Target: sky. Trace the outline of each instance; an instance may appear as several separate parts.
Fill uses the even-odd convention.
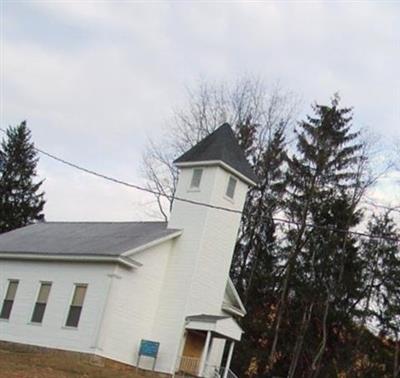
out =
[[[146,1],[33,1],[16,1],[2,0],[1,7],[0,127],[5,128],[27,119],[36,146],[72,162],[132,183],[145,184],[140,169],[142,154],[149,136],[156,137],[163,134],[174,109],[184,106],[187,86],[195,86],[199,79],[233,82],[244,75],[259,77],[268,82],[276,82],[301,98],[301,113],[307,113],[312,102],[326,103],[336,91],[341,95],[343,105],[354,106],[354,123],[356,127],[369,129],[379,143],[377,160],[388,161],[395,140],[400,139],[400,1],[263,1]],[[154,201],[150,195],[87,175],[41,156],[38,169],[46,195],[46,220],[71,220],[124,221],[154,219],[157,214]],[[400,203],[400,174],[390,170],[369,194],[376,201],[389,205]]]

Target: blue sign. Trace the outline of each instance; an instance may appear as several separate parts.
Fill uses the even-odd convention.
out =
[[[139,354],[139,356],[144,356],[156,358],[157,356],[160,344],[161,343],[147,340],[141,340]]]

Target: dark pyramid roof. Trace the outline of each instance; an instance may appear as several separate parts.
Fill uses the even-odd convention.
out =
[[[252,169],[238,143],[230,125],[225,123],[208,136],[202,140],[188,151],[174,161],[176,164],[189,162],[212,161],[222,161],[255,183],[257,179]]]

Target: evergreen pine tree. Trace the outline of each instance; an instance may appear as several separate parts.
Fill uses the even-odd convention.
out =
[[[364,262],[364,267],[363,271],[366,294],[362,308],[362,313],[361,332],[367,332],[364,328],[367,322],[375,324],[378,328],[382,337],[388,338],[393,346],[393,361],[392,368],[388,370],[393,372],[393,378],[400,376],[400,284],[400,247],[399,245],[400,233],[389,211],[380,215],[373,215],[368,224],[368,233],[375,238],[366,240],[362,243]]]
[[[247,370],[251,369],[256,373],[262,373],[265,365],[268,346],[268,341],[271,337],[272,329],[272,322],[267,321],[276,302],[275,294],[277,283],[277,262],[279,254],[279,239],[277,235],[277,226],[274,221],[273,217],[281,208],[285,185],[284,164],[286,155],[285,150],[284,127],[277,127],[271,134],[267,143],[253,161],[253,168],[259,178],[258,185],[250,190],[248,194],[242,217],[242,222],[231,268],[231,275],[246,307],[248,313],[241,322],[241,325],[246,331],[241,342],[237,347],[236,357],[233,363],[236,372],[243,376]]]
[[[39,190],[43,181],[36,182],[36,168],[38,160],[37,153],[31,140],[31,133],[24,120],[19,126],[13,127],[9,127],[6,134],[6,138],[2,141],[0,149],[0,233],[6,232],[32,223],[35,221],[44,220],[43,209],[45,203],[44,193]]]
[[[352,199],[352,192],[359,183],[357,175],[361,146],[357,141],[358,133],[351,132],[351,109],[339,107],[339,97],[335,95],[330,106],[314,105],[315,116],[310,116],[297,127],[297,153],[288,160],[288,192],[286,206],[287,217],[297,225],[287,230],[288,244],[286,255],[287,264],[281,290],[278,314],[276,318],[275,333],[269,360],[270,370],[276,363],[276,356],[292,356],[289,368],[285,373],[290,377],[317,376],[321,368],[320,362],[328,344],[330,324],[343,321],[347,309],[358,294],[357,267],[360,263],[355,242],[344,233],[332,231],[336,229],[346,230],[356,225],[360,220]],[[283,323],[296,330],[296,338],[277,346]],[[309,326],[315,322],[319,328]],[[342,288],[346,278],[350,280]],[[289,319],[284,319],[284,315],[290,315]],[[329,227],[323,230],[317,226]]]

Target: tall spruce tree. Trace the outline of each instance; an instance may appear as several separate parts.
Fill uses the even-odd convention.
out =
[[[234,365],[235,371],[242,376],[250,370],[255,374],[261,374],[264,369],[267,351],[272,329],[271,324],[268,320],[272,309],[276,304],[275,293],[278,282],[279,238],[274,217],[282,208],[282,200],[285,190],[285,183],[284,164],[286,155],[285,150],[284,127],[277,127],[271,134],[253,168],[259,178],[258,185],[250,190],[244,208],[242,222],[231,268],[231,276],[246,307],[248,313],[241,322],[242,327],[246,330],[241,343],[238,345]]]
[[[351,132],[351,109],[339,107],[339,97],[335,96],[329,106],[314,105],[314,115],[300,123],[297,129],[297,153],[287,160],[289,168],[287,172],[288,190],[286,205],[287,218],[297,226],[287,229],[288,243],[285,257],[287,261],[284,277],[280,291],[280,297],[275,324],[275,332],[269,359],[269,369],[283,373],[289,377],[319,376],[321,368],[321,359],[326,350],[332,323],[343,321],[346,310],[358,292],[356,275],[351,276],[359,264],[355,242],[344,233],[333,231],[337,229],[346,230],[356,225],[360,220],[352,199],[352,191],[358,183],[358,166],[362,158],[360,154],[361,146],[357,139],[359,134]],[[284,325],[296,330],[296,337],[290,339],[290,343],[282,341],[278,346],[279,336]],[[287,366],[289,354],[291,356],[288,371],[278,366]],[[339,285],[346,285],[340,292],[345,296],[338,297]],[[319,333],[315,334],[316,327],[309,327],[318,322]],[[338,310],[343,319],[339,320]],[[347,278],[351,281],[344,284]],[[284,318],[290,313],[289,319]],[[281,362],[277,356],[282,356]]]
[[[366,323],[373,324],[379,329],[381,337],[385,337],[389,344],[393,345],[393,355],[392,364],[381,363],[383,373],[387,376],[399,377],[400,373],[400,280],[400,233],[389,211],[379,215],[373,215],[368,224],[368,232],[374,238],[364,240],[362,244],[364,262],[363,273],[365,293],[361,306],[361,326],[359,340],[367,330],[365,327]]]
[[[2,140],[0,151],[0,233],[6,232],[32,223],[36,221],[44,219],[43,210],[45,202],[44,198],[44,194],[40,189],[43,181],[36,181],[37,174],[36,169],[38,160],[37,153],[31,140],[31,133],[24,120],[19,126],[7,128],[6,138]]]

